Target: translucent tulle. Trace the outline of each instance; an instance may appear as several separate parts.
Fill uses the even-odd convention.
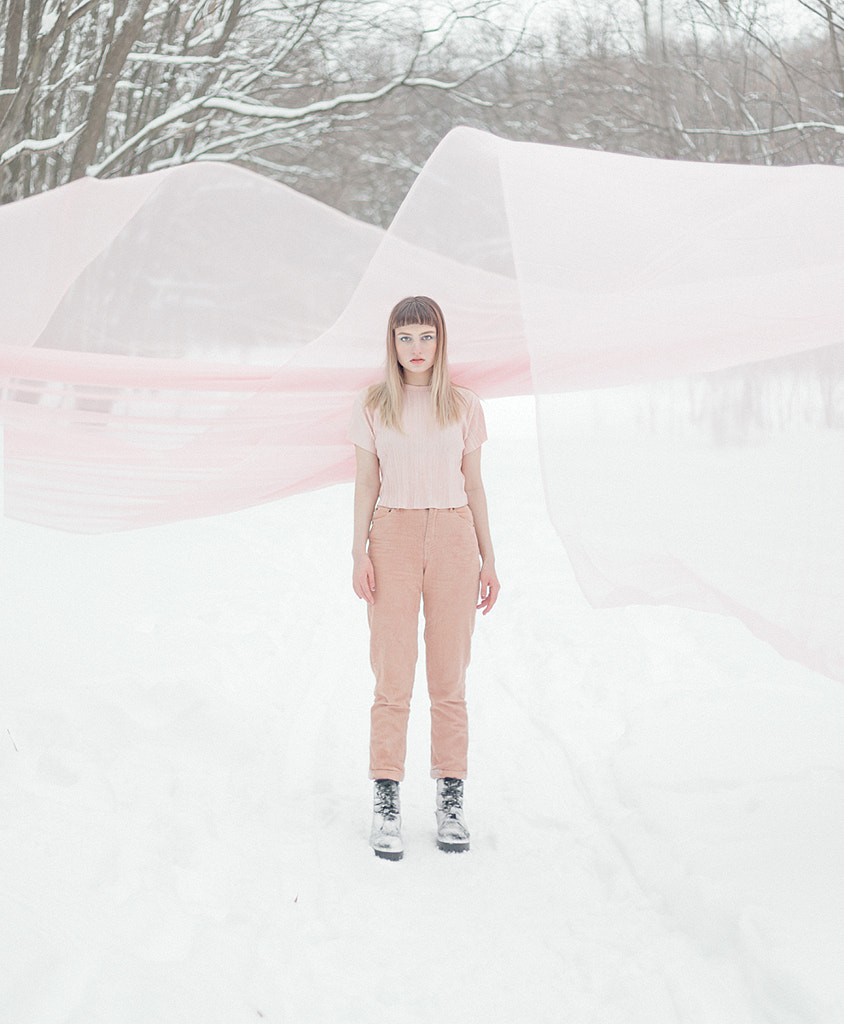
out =
[[[196,164],[131,179],[79,182],[0,210],[0,413],[5,430],[5,514],[49,527],[88,532],[118,530],[219,513],[351,478],[354,454],[343,439],[354,394],[381,371],[386,313],[405,294],[432,294],[446,311],[453,378],[485,397],[535,393],[549,511],[588,599],[598,606],[634,602],[673,603],[736,615],[785,654],[844,679],[844,170],[831,167],[770,168],[673,162],[503,141],[466,128],[450,133],[424,168],[388,231],[361,224],[259,176],[221,164]]]

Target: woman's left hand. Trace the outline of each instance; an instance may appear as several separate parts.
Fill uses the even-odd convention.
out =
[[[492,609],[497,599],[500,589],[500,585],[493,565],[484,564],[481,569],[479,578],[480,596],[480,603],[476,606],[485,615]]]

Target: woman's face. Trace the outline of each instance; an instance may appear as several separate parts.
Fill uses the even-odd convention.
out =
[[[412,385],[425,385],[430,383],[434,365],[437,346],[437,338],[436,329],[431,325],[411,324],[394,329],[395,346],[398,362],[403,369],[405,382]]]

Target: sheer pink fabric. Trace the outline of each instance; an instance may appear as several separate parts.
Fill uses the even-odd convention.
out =
[[[535,392],[549,508],[587,597],[597,605],[637,602],[675,603],[735,614],[780,651],[844,679],[844,240],[844,171],[829,167],[767,168],[670,162],[511,142],[458,128],[435,151],[387,232],[358,223],[276,184],[226,165],[198,164],[116,182],[83,181],[0,210],[0,413],[5,427],[6,513],[17,518],[78,532],[124,529],[230,510],[350,478],[353,456],[344,438],[354,394],[380,372],[386,312],[405,293],[431,293],[447,312],[454,378],[484,397]]]

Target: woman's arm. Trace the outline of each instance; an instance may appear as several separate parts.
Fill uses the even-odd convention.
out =
[[[473,516],[475,528],[482,564],[479,577],[480,601],[477,607],[483,610],[484,615],[490,611],[496,602],[500,586],[495,570],[495,560],[490,533],[486,498],[481,475],[481,447],[463,456],[462,465],[468,504]]]
[[[354,525],[352,555],[353,559],[353,588],[356,595],[371,604],[374,602],[375,579],[373,566],[367,552],[367,542],[373,513],[380,490],[380,466],[376,455],[356,445],[356,470],[354,500]]]

